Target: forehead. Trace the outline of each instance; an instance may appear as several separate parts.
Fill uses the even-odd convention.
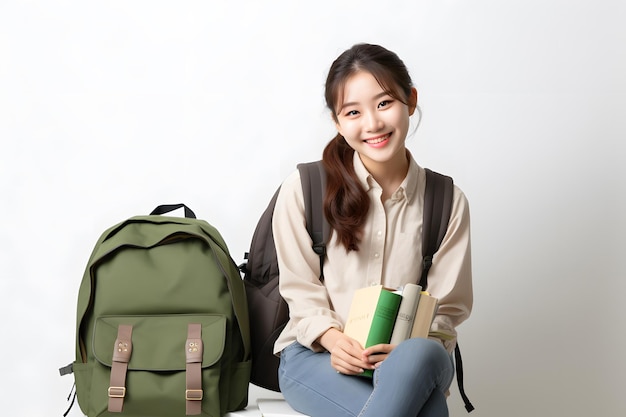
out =
[[[343,90],[338,96],[339,102],[346,102],[359,101],[371,99],[387,91],[371,73],[364,71],[358,71],[346,79],[346,80],[343,86]]]

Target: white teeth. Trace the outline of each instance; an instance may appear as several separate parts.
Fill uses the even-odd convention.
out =
[[[389,134],[386,135],[376,139],[367,140],[364,142],[371,144],[375,144],[380,143],[388,139],[389,138]]]

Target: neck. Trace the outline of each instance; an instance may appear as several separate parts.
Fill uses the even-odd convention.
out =
[[[383,201],[390,197],[395,192],[406,177],[409,166],[409,160],[408,151],[404,152],[398,152],[398,156],[388,161],[379,163],[374,161],[364,161],[364,165],[377,182],[383,189],[382,197]]]

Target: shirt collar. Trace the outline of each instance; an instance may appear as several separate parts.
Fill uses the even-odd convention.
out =
[[[403,194],[406,195],[407,200],[410,201],[416,193],[419,175],[421,169],[412,156],[412,155],[408,149],[406,150],[409,160],[409,166],[407,175],[399,187],[394,193],[391,198],[393,200],[399,199]],[[357,177],[366,191],[368,191],[374,186],[379,187],[372,175],[367,170],[360,158],[358,153],[354,151],[353,164]]]

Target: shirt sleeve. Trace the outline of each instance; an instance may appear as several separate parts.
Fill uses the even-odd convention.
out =
[[[468,201],[460,189],[455,186],[453,206],[448,228],[441,245],[433,258],[433,264],[428,276],[428,290],[431,294],[439,299],[439,307],[431,328],[431,334],[442,340],[444,345],[449,352],[453,350],[456,343],[456,327],[469,317],[472,308],[473,298],[471,262],[470,227],[470,217]]]
[[[290,319],[284,331],[294,334],[297,341],[302,345],[316,351],[323,351],[322,347],[315,341],[329,328],[341,328],[341,319],[333,310],[325,287],[320,280],[320,257],[312,250],[312,241],[307,231],[304,210],[304,201],[299,172],[295,171],[281,185],[274,212],[272,224],[280,275],[279,284],[280,293],[287,303],[290,311]]]

